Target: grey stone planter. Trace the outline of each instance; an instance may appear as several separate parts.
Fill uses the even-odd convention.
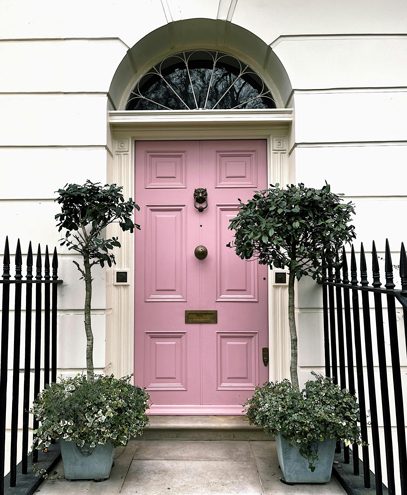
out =
[[[64,473],[66,479],[71,480],[93,480],[97,481],[104,480],[109,478],[113,462],[113,457],[114,447],[110,444],[98,445],[90,451],[77,447],[75,443],[61,439],[60,440],[61,454],[63,459]]]
[[[282,472],[282,481],[288,483],[294,484],[299,483],[326,483],[330,481],[335,450],[336,440],[327,440],[316,445],[318,455],[318,459],[315,464],[315,471],[309,469],[309,462],[299,452],[298,448],[289,444],[287,440],[279,434],[276,434],[276,442],[277,452],[280,468]]]

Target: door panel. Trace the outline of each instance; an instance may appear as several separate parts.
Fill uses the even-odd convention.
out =
[[[150,393],[152,402],[151,413],[241,413],[242,405],[256,385],[268,379],[268,369],[262,364],[261,351],[268,341],[267,288],[267,269],[254,261],[241,261],[226,244],[234,237],[228,227],[230,219],[236,215],[240,198],[244,201],[252,197],[254,191],[267,187],[266,168],[266,141],[231,141],[136,142],[136,200],[142,209],[137,214],[137,222],[141,224],[141,231],[136,234],[136,294],[135,377],[138,384],[145,386]],[[217,311],[217,323],[190,324],[185,322],[185,310],[206,310]],[[208,192],[208,206],[200,213],[194,206],[193,192],[197,188],[206,188]],[[208,256],[202,260],[195,258],[194,251],[197,245],[207,246]]]
[[[217,296],[216,300],[219,302],[226,301],[258,301],[257,289],[258,289],[258,263],[242,263],[233,250],[225,247],[233,238],[233,232],[227,229],[231,219],[235,217],[238,209],[236,205],[230,206],[223,206],[217,206],[216,218],[217,236],[217,268],[216,272],[217,290]]]
[[[187,370],[186,339],[186,332],[145,332],[145,353],[149,358],[146,364],[146,373],[145,386],[150,390],[187,390],[186,382]]]
[[[145,263],[147,268],[145,282],[145,301],[186,301],[186,263],[185,250],[186,228],[186,217],[185,206],[146,206],[146,241],[148,248],[146,252]]]

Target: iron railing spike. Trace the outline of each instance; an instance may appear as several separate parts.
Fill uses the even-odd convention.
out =
[[[347,284],[348,282],[349,284],[349,272],[348,268],[347,255],[346,251],[345,246],[343,246],[342,251],[342,263],[343,279],[343,283]]]
[[[403,291],[407,291],[407,257],[405,247],[403,242],[401,243],[400,256],[400,269],[401,287]]]
[[[16,272],[17,274],[17,270],[21,275],[22,261],[22,257],[20,241],[18,238],[17,242],[15,260]]]
[[[351,282],[354,286],[355,285],[358,283],[357,274],[357,265],[355,251],[353,243],[351,246]]]
[[[385,278],[386,282],[385,287],[389,289],[394,289],[395,285],[393,281],[393,269],[391,253],[390,246],[388,239],[386,239],[385,256]]]
[[[5,242],[4,252],[3,259],[3,263],[4,267],[8,266],[8,270],[9,272],[10,258],[9,241],[7,235]]]
[[[380,275],[380,270],[377,252],[375,243],[373,240],[372,245],[372,266],[373,284],[372,282],[373,287],[379,287],[381,286]]]
[[[58,266],[58,257],[56,247],[54,247],[54,249],[52,259],[52,266],[53,270],[57,270]]]
[[[38,273],[38,271],[41,270],[42,267],[42,263],[41,248],[39,243],[38,245],[36,261],[37,275]]]
[[[366,256],[365,253],[363,242],[361,243],[360,262],[360,266],[361,282],[362,286],[364,286],[368,285],[367,270]]]

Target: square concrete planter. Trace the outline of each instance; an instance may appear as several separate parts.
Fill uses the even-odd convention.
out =
[[[111,469],[113,464],[113,457],[114,447],[110,444],[98,445],[89,452],[84,449],[80,449],[75,443],[61,439],[60,441],[61,453],[63,462],[65,478],[69,480],[90,480],[101,481],[109,478]]]
[[[301,455],[298,448],[292,445],[283,437],[279,434],[276,434],[276,442],[277,452],[280,468],[282,472],[282,481],[289,484],[304,483],[326,483],[330,481],[336,444],[336,440],[327,440],[316,445],[318,455],[318,459],[315,463],[315,470],[311,471],[309,467],[309,461]]]

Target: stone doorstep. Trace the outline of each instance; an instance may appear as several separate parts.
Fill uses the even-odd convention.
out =
[[[248,441],[271,440],[274,439],[260,428],[249,424],[248,419],[244,416],[165,416],[153,415],[149,417],[150,422],[140,439],[145,440],[210,440],[235,440]]]

